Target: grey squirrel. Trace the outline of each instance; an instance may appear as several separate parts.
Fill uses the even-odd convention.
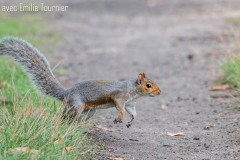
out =
[[[13,37],[5,37],[0,42],[0,55],[8,56],[12,58],[21,65],[23,69],[24,69],[40,91],[46,95],[57,98],[59,100],[65,102],[65,107],[63,113],[63,118],[66,118],[70,120],[70,122],[77,121],[83,121],[87,120],[94,115],[97,109],[101,109],[113,107],[116,107],[119,112],[119,116],[115,118],[114,123],[121,123],[123,120],[125,114],[125,110],[130,114],[132,118],[130,122],[128,122],[127,127],[130,127],[133,123],[136,117],[136,113],[135,104],[134,100],[140,97],[145,96],[153,96],[160,95],[161,91],[157,85],[157,84],[148,78],[145,73],[140,73],[136,79],[133,79],[121,81],[106,81],[100,80],[92,81],[88,81],[76,84],[72,87],[66,90],[58,81],[53,74],[46,58],[35,48],[27,42],[21,39]]]

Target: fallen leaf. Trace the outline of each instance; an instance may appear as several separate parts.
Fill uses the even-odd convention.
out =
[[[212,91],[219,91],[228,89],[230,86],[227,84],[222,84],[224,85],[219,85],[211,87],[209,87],[209,90]]]
[[[63,136],[59,137],[54,143],[54,144],[58,144],[63,140]]]
[[[171,133],[167,132],[167,135],[172,136],[185,136],[185,134],[180,132],[176,133]]]
[[[114,129],[108,128],[100,125],[96,125],[96,128],[106,131],[112,132],[116,130]]]
[[[35,155],[39,153],[39,151],[34,149],[30,149],[29,147],[18,147],[10,149],[9,148],[8,152],[14,154],[27,153],[34,154]]]
[[[69,146],[65,147],[66,151],[69,152],[72,150],[72,146]]]
[[[28,153],[30,151],[29,147],[16,147],[18,148],[9,149],[8,151],[11,153]]]

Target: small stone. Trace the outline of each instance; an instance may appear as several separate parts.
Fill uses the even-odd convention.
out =
[[[188,60],[192,60],[194,58],[193,54],[188,54],[190,55],[187,55]]]
[[[209,145],[205,144],[204,145],[205,148],[209,148]]]
[[[163,147],[171,147],[171,145],[165,145],[167,144],[163,145],[161,146]]]
[[[134,139],[130,138],[129,140],[132,141],[140,141],[138,139]]]

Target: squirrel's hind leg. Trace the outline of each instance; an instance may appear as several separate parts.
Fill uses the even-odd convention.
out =
[[[78,110],[76,107],[65,107],[63,112],[62,115],[62,119],[66,119],[70,122],[68,123],[72,123],[76,117],[79,111]]]
[[[96,112],[96,110],[94,107],[93,109],[83,110],[79,116],[75,118],[77,118],[77,121],[85,121],[92,117]]]
[[[84,102],[82,102],[82,101],[79,97],[73,96],[69,96],[71,97],[65,98],[63,102],[65,106],[62,116],[63,119],[67,119],[69,122],[70,123],[74,122],[79,121],[79,117],[80,117],[84,109]]]

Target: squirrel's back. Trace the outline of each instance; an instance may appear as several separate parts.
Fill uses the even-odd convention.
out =
[[[65,94],[65,90],[61,84],[56,80],[46,59],[39,51],[30,44],[24,40],[12,37],[6,37],[0,41],[0,55],[3,55],[8,56],[12,58],[19,63],[33,81],[39,90],[43,93],[47,95],[55,97],[58,99],[63,100]]]

